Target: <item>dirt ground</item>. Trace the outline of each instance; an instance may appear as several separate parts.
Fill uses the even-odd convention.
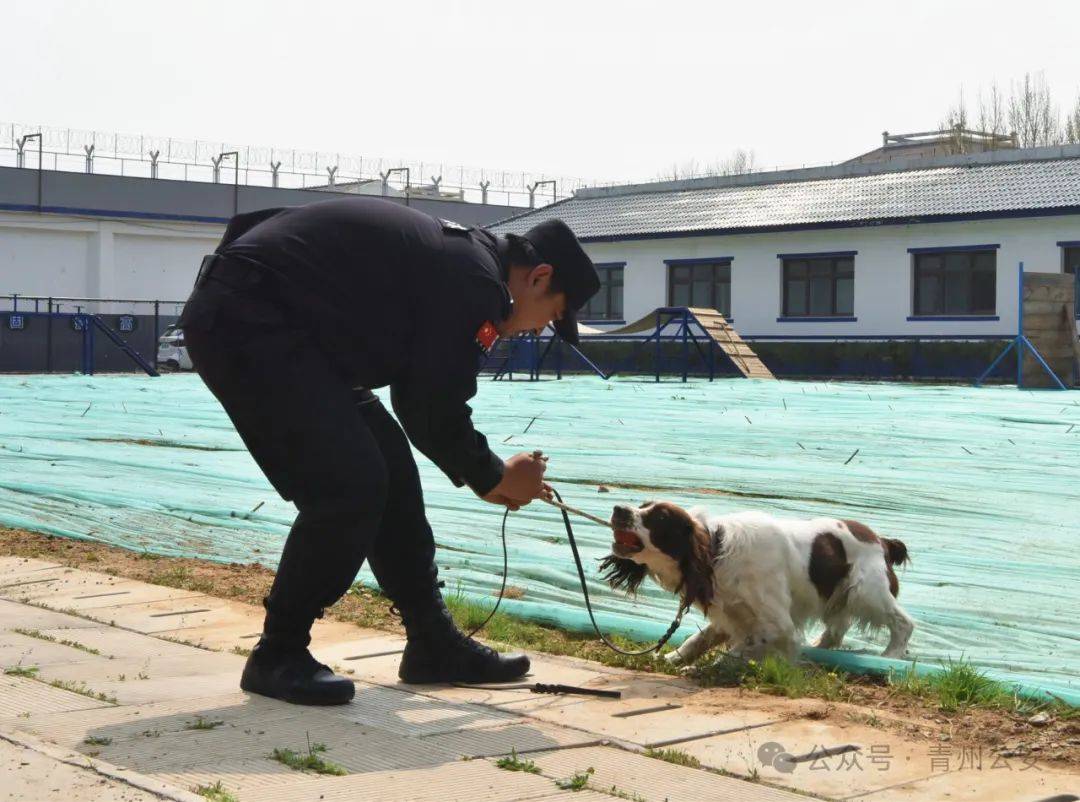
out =
[[[839,702],[810,698],[788,699],[739,688],[702,688],[684,702],[727,710],[741,709],[768,710],[780,718],[800,718],[872,726],[913,739],[981,750],[985,756],[997,755],[1022,761],[1026,758],[1062,768],[1080,769],[1080,714],[1068,718],[1052,714],[1019,715],[995,709],[969,709],[954,713],[943,713],[930,703],[869,679],[852,677],[845,688],[849,701]],[[70,566],[158,584],[188,589],[259,606],[274,577],[272,570],[256,564],[223,564],[192,558],[159,557],[87,541],[81,541],[0,527],[0,554],[40,558]],[[358,587],[327,612],[328,618],[355,623],[359,626],[401,632],[400,622],[389,610],[388,601],[374,591]],[[560,653],[595,659],[599,648],[594,643],[566,638],[560,645]]]

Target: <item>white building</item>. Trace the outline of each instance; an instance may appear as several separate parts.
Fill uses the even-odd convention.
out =
[[[1017,266],[1022,261],[1028,271],[1076,273],[1080,268],[1080,145],[872,163],[849,163],[832,167],[579,190],[573,198],[499,223],[495,231],[520,233],[545,218],[563,218],[578,235],[603,275],[604,287],[581,316],[601,327],[614,327],[667,305],[715,307],[730,318],[748,340],[794,340],[991,339],[1014,335],[1017,323]]]

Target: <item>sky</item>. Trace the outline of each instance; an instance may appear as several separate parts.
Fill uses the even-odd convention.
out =
[[[0,39],[5,65],[0,95],[0,121],[504,168],[576,177],[592,183],[655,179],[676,164],[716,162],[738,148],[753,150],[757,167],[812,165],[842,160],[880,145],[882,133],[935,129],[962,89],[970,99],[994,80],[1005,86],[1029,72],[1042,72],[1060,106],[1073,107],[1080,91],[1080,2],[1030,0],[1018,6],[991,0],[876,2],[705,2],[609,0],[472,2],[401,0],[394,2],[140,0],[36,0],[5,4]]]

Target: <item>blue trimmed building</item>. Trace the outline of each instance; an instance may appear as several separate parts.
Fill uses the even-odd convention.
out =
[[[519,233],[545,218],[561,217],[573,228],[600,269],[604,287],[587,308],[584,318],[602,330],[636,319],[661,306],[705,306],[719,309],[783,373],[969,377],[999,340],[1015,335],[1017,308],[1016,266],[1023,261],[1028,272],[1080,272],[1080,144],[873,163],[854,162],[830,167],[585,189],[570,199],[502,221],[494,230]]]

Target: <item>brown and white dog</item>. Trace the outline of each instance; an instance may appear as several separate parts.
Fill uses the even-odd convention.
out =
[[[880,537],[859,521],[819,518],[806,520],[778,518],[758,511],[719,515],[698,506],[687,511],[668,502],[647,502],[638,508],[616,505],[610,522],[615,531],[612,553],[601,562],[602,577],[614,588],[633,593],[647,576],[705,614],[709,624],[665,657],[674,664],[691,663],[712,647],[728,641],[730,652],[749,660],[773,651],[794,659],[803,644],[803,630],[814,621],[823,621],[826,628],[815,646],[837,649],[853,623],[867,629],[887,628],[891,636],[884,657],[903,657],[914,625],[897,602],[898,582],[892,567],[909,561],[906,546],[899,540]]]

